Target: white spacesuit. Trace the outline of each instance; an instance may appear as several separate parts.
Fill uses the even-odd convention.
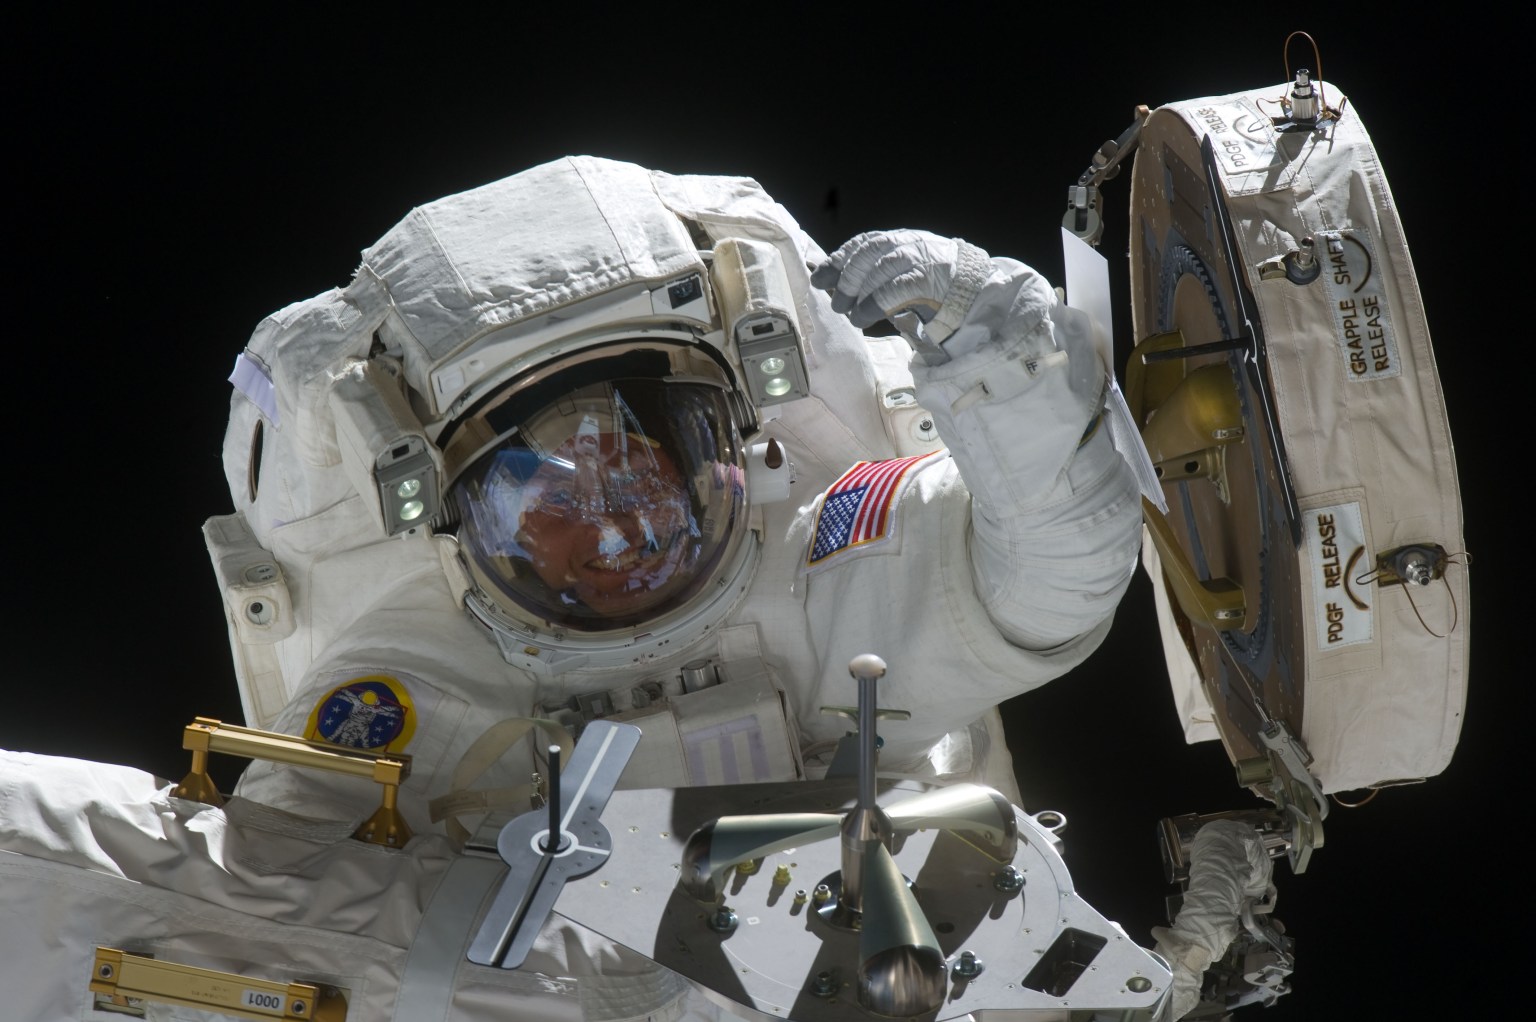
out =
[[[7,967],[38,969],[62,946],[84,970],[92,945],[128,943],[179,960],[321,980],[346,989],[357,1018],[402,1018],[402,1003],[439,1005],[421,1017],[667,1019],[714,1013],[678,977],[555,917],[522,971],[502,972],[464,962],[461,945],[494,872],[453,875],[462,837],[487,813],[524,812],[543,764],[528,722],[626,718],[645,734],[622,783],[634,787],[797,779],[823,772],[846,724],[820,707],[851,702],[850,658],[872,651],[890,662],[879,701],[912,717],[882,722],[882,772],[987,782],[1018,799],[994,707],[1071,669],[1098,645],[1131,575],[1141,535],[1136,482],[1099,422],[1106,376],[1086,326],[1030,268],[961,243],[911,231],[861,235],[828,258],[752,180],[674,176],[603,160],[572,157],[418,208],[366,253],[351,285],[286,308],[261,324],[239,361],[224,460],[237,511],[205,528],[226,601],[246,717],[251,726],[412,758],[398,805],[415,837],[398,850],[345,839],[379,802],[369,781],[255,762],[224,809],[179,799],[142,773],[75,770],[71,804],[42,813],[36,803],[47,760],[11,756],[0,816],[8,820],[2,869],[32,878],[62,929],[39,945],[8,935]],[[84,984],[39,981],[29,1018],[75,1017]],[[856,327],[894,316],[913,340],[865,337]],[[63,883],[48,860],[92,871],[90,883]]]

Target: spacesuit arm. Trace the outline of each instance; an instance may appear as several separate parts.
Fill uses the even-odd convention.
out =
[[[1099,422],[1107,377],[1081,316],[1057,303],[1056,294],[1038,273],[1013,259],[994,258],[967,243],[912,231],[860,235],[836,251],[812,282],[835,287],[832,306],[860,326],[878,315],[912,311],[925,321],[922,339],[940,346],[947,360],[935,365],[915,354],[911,368],[920,404],[931,413],[972,497],[971,559],[976,590],[994,625],[1014,644],[1037,650],[1051,649],[1091,631],[1110,616],[1129,583],[1139,543],[1140,511],[1135,480]]]
[[[1189,884],[1173,926],[1153,928],[1155,950],[1169,961],[1173,971],[1173,994],[1166,1020],[1180,1019],[1200,1004],[1203,975],[1212,962],[1222,959],[1237,933],[1244,900],[1263,898],[1269,889],[1273,866],[1254,828],[1231,819],[1207,823],[1196,835],[1191,846]]]

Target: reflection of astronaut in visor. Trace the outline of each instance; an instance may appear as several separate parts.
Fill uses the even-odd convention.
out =
[[[681,475],[661,445],[637,433],[600,433],[589,417],[580,430],[547,458],[526,485],[518,538],[538,576],[567,602],[577,600],[599,614],[620,616],[642,611],[665,597],[689,576],[699,532]]]
[[[510,616],[588,632],[645,625],[689,603],[742,535],[741,449],[722,388],[691,382],[626,378],[551,389],[537,398],[535,411],[520,408],[506,415],[503,437],[463,472],[451,490],[462,515],[459,537],[483,581],[483,590]]]

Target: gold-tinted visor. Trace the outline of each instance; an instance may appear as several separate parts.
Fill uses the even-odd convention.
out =
[[[685,606],[727,559],[745,528],[744,457],[728,388],[705,378],[628,376],[596,381],[603,369],[634,368],[633,362],[583,362],[578,373],[546,378],[540,399],[515,406],[517,424],[459,473],[449,492],[459,520],[458,536],[473,574],[490,599],[514,620],[591,633],[644,625]]]

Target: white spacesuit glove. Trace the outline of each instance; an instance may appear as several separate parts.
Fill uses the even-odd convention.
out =
[[[1014,259],[991,257],[975,245],[914,230],[861,233],[839,247],[811,277],[812,286],[832,292],[830,306],[859,328],[892,317],[915,351],[910,366],[918,403],[930,414],[971,497],[971,557],[975,589],[993,625],[1013,645],[1036,651],[1056,650],[1083,637],[1095,644],[1129,582],[1139,544],[1141,516],[1135,481],[1106,437],[1094,427],[1102,407],[1105,371],[1087,332],[1058,329],[1054,322],[1055,293],[1037,272]],[[904,322],[903,314],[916,315],[923,325]]]
[[[960,239],[952,239],[917,230],[863,232],[841,245],[814,273],[810,281],[817,288],[832,291],[832,310],[846,315],[855,326],[864,328],[905,311],[915,312],[926,324],[924,330],[930,340],[941,344],[959,326],[992,268],[986,252]]]

